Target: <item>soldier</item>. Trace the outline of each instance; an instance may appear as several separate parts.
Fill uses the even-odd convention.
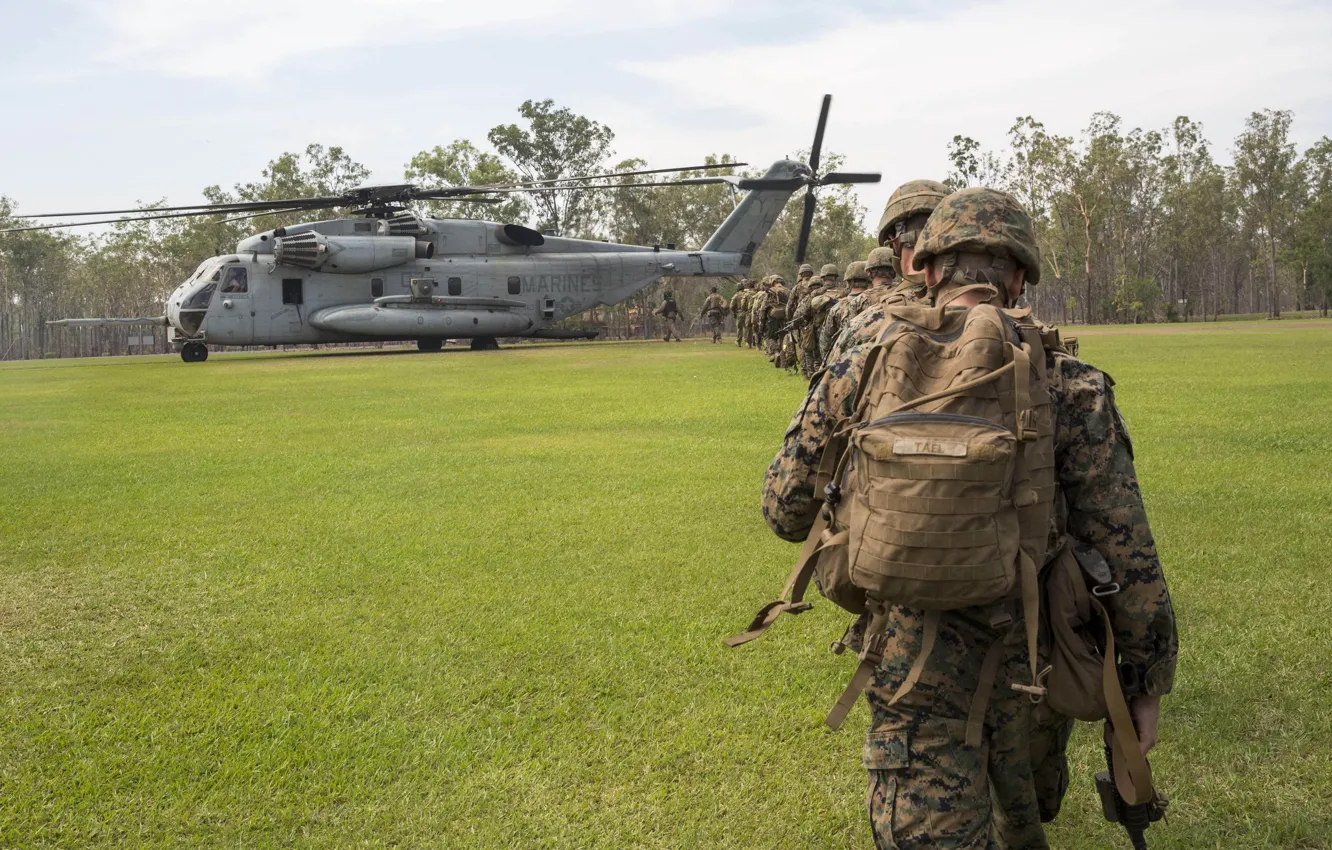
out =
[[[809,292],[817,283],[814,279],[814,270],[811,264],[806,263],[799,266],[796,282],[792,288],[792,300],[797,303],[806,296]]]
[[[771,275],[766,275],[758,282],[758,288],[747,300],[750,312],[750,329],[751,347],[762,349],[764,345],[764,332],[766,328],[766,306],[771,286]]]
[[[785,287],[785,279],[775,273],[771,278],[772,283],[766,304],[765,323],[765,338],[767,342],[766,349],[769,357],[778,368],[785,368],[782,362],[782,329],[786,326],[791,291]]]
[[[872,717],[863,759],[869,775],[868,807],[878,848],[1045,848],[1042,820],[1052,820],[1068,782],[1064,749],[1071,722],[1043,715],[1028,695],[1008,688],[1026,677],[1025,647],[998,640],[997,620],[976,617],[977,608],[938,613],[933,652],[922,652],[928,616],[918,609],[890,605],[878,647],[883,653],[867,692]],[[1137,686],[1128,688],[1129,707],[1143,754],[1156,743],[1159,700],[1172,686],[1178,651],[1174,614],[1134,470],[1132,446],[1107,375],[1055,346],[1044,351],[1052,409],[1045,427],[1052,427],[1058,533],[1095,549],[1107,562],[1120,591],[1106,598],[1118,651]],[[967,309],[985,301],[1009,308],[1040,276],[1039,254],[1027,215],[1012,197],[990,189],[971,189],[948,196],[923,226],[910,272],[925,274],[927,293],[938,303]],[[783,540],[800,541],[807,535],[820,508],[813,482],[829,441],[851,417],[871,344],[851,347],[832,362],[801,405],[766,476],[762,504],[767,523]],[[979,718],[972,717],[973,697],[985,676],[982,661],[997,649],[997,680]],[[884,333],[891,322],[882,319],[873,331]],[[915,687],[905,687],[911,666]]]
[[[820,368],[845,326],[867,306],[865,294],[871,282],[867,271],[867,263],[863,261],[856,261],[848,264],[845,273],[845,281],[849,288],[849,292],[828,309],[822,323],[818,341],[818,352]]]
[[[751,292],[751,281],[747,277],[741,281],[737,291],[730,301],[729,307],[736,320],[736,347],[743,347],[748,334],[749,312],[747,305],[747,300]]]
[[[835,359],[852,345],[864,342],[863,331],[879,322],[885,314],[884,305],[918,303],[925,295],[924,274],[906,270],[914,254],[917,235],[931,212],[948,193],[947,187],[937,181],[927,180],[913,180],[899,186],[890,197],[880,221],[878,236],[879,245],[892,248],[892,265],[902,280],[849,323],[829,355],[829,361]]]
[[[680,341],[679,328],[681,314],[671,292],[664,292],[662,304],[653,312],[663,318],[665,330],[664,341],[669,343],[673,335],[676,342]]]
[[[894,255],[891,247],[877,247],[870,251],[866,261],[866,271],[871,279],[871,285],[866,294],[867,304],[877,303],[881,299],[889,294],[895,287],[896,274],[893,264]]]
[[[703,304],[702,309],[706,324],[712,332],[712,340],[715,345],[720,342],[723,325],[728,308],[728,301],[718,293],[717,286],[712,286],[708,297]]]

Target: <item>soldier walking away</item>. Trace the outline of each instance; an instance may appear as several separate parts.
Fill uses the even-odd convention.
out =
[[[766,303],[765,326],[765,334],[769,359],[779,368],[787,368],[783,356],[783,329],[786,325],[790,307],[790,290],[786,288],[784,278],[774,273],[771,277],[772,282]]]
[[[765,477],[762,506],[766,522],[785,541],[808,541],[789,583],[792,598],[764,612],[799,611],[803,590],[815,573],[823,595],[862,618],[837,645],[858,650],[861,664],[827,722],[836,728],[865,685],[871,720],[864,751],[871,825],[879,848],[1047,848],[1042,823],[1056,816],[1069,779],[1066,750],[1072,719],[1112,718],[1106,733],[1118,764],[1147,778],[1115,787],[1154,795],[1144,755],[1156,743],[1159,699],[1172,688],[1178,651],[1175,617],[1134,469],[1133,448],[1108,375],[1066,352],[1058,333],[1013,307],[1026,285],[1038,285],[1042,268],[1029,217],[1013,197],[991,189],[970,189],[945,197],[919,230],[906,273],[924,275],[924,305],[897,306],[865,335],[874,342],[845,349],[811,387]],[[1102,644],[1119,671],[1092,657],[1093,683],[1078,693],[1104,695],[1103,704],[1082,711],[1068,706],[1081,678],[1070,674],[1058,628],[1039,628],[1037,611],[1053,625],[1056,575],[1073,575],[1085,598],[1094,597],[1115,642]],[[733,646],[760,634],[776,615],[766,612]]]
[[[844,327],[863,310],[867,303],[865,294],[870,285],[866,261],[856,261],[848,264],[845,273],[845,281],[849,288],[849,292],[827,310],[822,322],[819,333],[817,356],[821,367]]]
[[[676,342],[681,341],[679,329],[681,313],[671,292],[665,292],[662,304],[653,312],[663,318],[665,327],[664,342],[670,342],[673,335]]]
[[[923,274],[907,269],[914,254],[917,236],[930,214],[949,193],[946,185],[934,180],[912,180],[899,186],[890,196],[880,221],[878,234],[879,246],[891,248],[893,268],[900,279],[891,289],[880,295],[850,323],[827,357],[830,363],[851,345],[865,341],[862,337],[863,332],[883,319],[886,305],[918,304],[927,296]]]
[[[741,281],[737,292],[733,295],[729,305],[730,310],[735,317],[736,325],[736,347],[742,347],[747,342],[749,318],[749,312],[747,301],[751,293],[751,281],[746,278]]]
[[[705,301],[702,308],[706,326],[712,331],[712,341],[715,345],[720,342],[725,318],[729,306],[726,298],[718,293],[717,287],[713,286],[708,297]]]

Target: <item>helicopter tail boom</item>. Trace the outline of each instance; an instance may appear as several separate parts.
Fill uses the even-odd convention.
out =
[[[782,160],[773,164],[759,182],[791,181],[789,187],[759,188],[750,190],[703,247],[703,251],[738,253],[750,258],[781,214],[794,191],[802,185],[801,178],[811,173],[806,165],[796,161]],[[741,264],[747,266],[750,262],[746,261]]]

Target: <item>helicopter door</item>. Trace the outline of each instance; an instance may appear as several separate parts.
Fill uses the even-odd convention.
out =
[[[204,330],[207,339],[210,343],[241,345],[249,344],[253,340],[254,311],[248,271],[244,265],[225,266],[214,303],[208,313]]]

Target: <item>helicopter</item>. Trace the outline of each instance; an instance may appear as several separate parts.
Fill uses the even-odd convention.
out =
[[[64,319],[48,322],[56,326],[163,325],[184,362],[205,362],[211,345],[262,345],[414,341],[420,351],[440,351],[445,340],[470,339],[472,350],[497,349],[500,336],[545,339],[595,338],[596,333],[555,327],[560,320],[598,306],[617,304],[663,277],[746,275],[755,253],[795,192],[806,188],[796,262],[803,262],[816,205],[815,190],[823,185],[879,182],[879,173],[817,172],[832,95],[824,96],[808,161],[776,160],[761,177],[705,176],[645,183],[587,183],[646,175],[730,168],[741,163],[621,172],[494,186],[460,186],[426,189],[413,184],[364,185],[336,196],[29,216],[35,218],[149,213],[138,217],[12,228],[3,232],[201,215],[234,214],[239,217],[329,209],[352,209],[349,216],[274,228],[242,239],[231,253],[206,259],[167,298],[165,314],[159,317]],[[434,199],[496,203],[508,193],[727,183],[745,194],[700,250],[679,250],[673,245],[643,246],[549,235],[516,223],[422,217],[411,209],[411,202]]]

